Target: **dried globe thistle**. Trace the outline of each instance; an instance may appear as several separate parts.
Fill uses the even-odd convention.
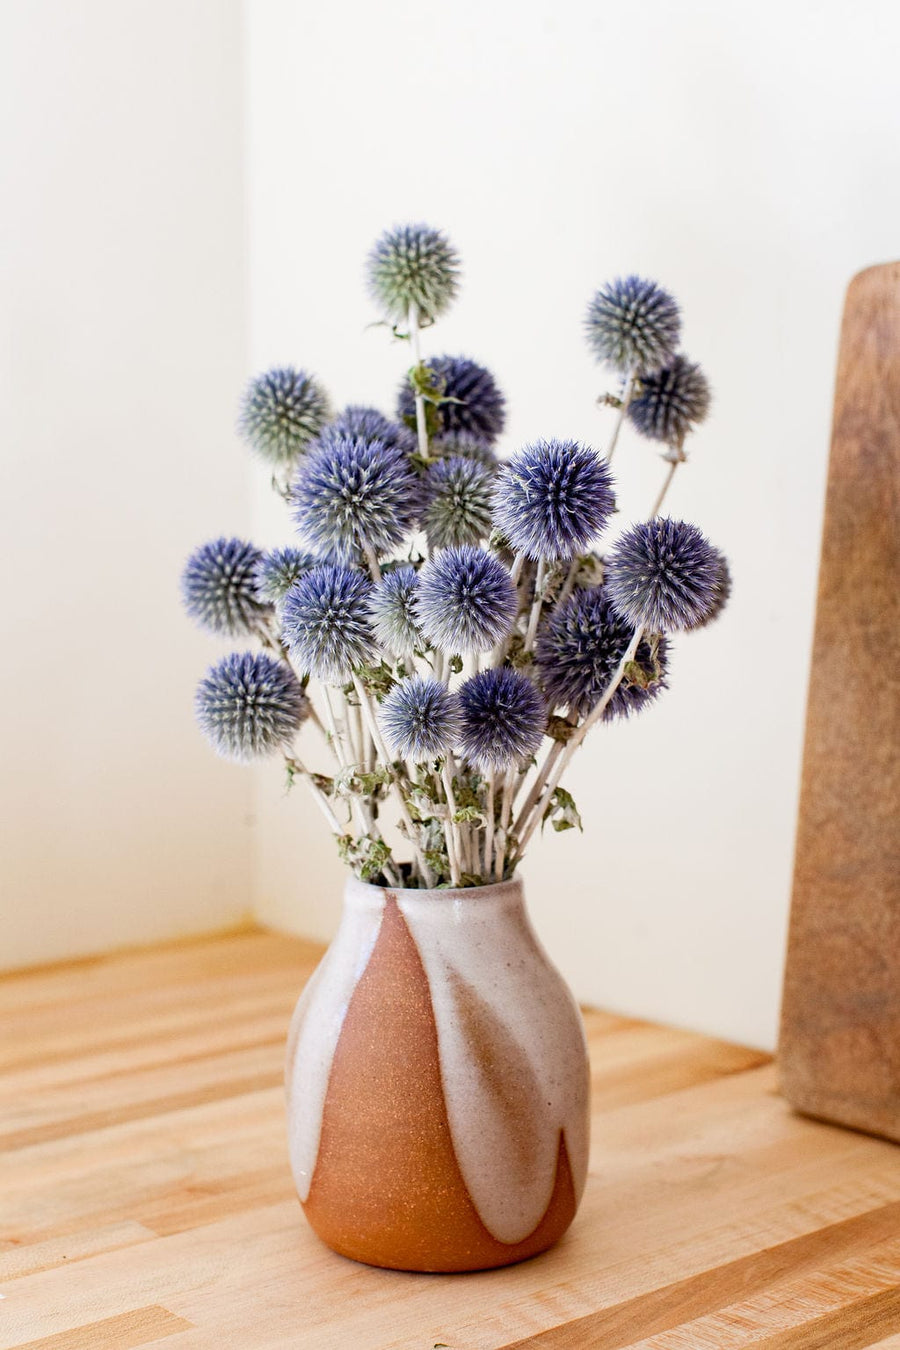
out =
[[[429,440],[429,449],[432,456],[439,459],[460,458],[474,461],[486,468],[494,469],[500,465],[500,459],[489,441],[463,435],[447,434],[439,434]]]
[[[418,585],[418,574],[412,566],[404,565],[385,572],[380,582],[372,588],[369,601],[369,611],[373,630],[380,645],[393,657],[407,657],[427,646],[427,641],[417,623],[414,603]]]
[[[488,651],[511,630],[517,611],[517,596],[508,571],[486,550],[470,546],[440,550],[422,568],[414,604],[420,626],[429,642],[442,652],[455,654]]]
[[[552,708],[566,706],[579,717],[587,715],[600,700],[610,684],[633,636],[633,626],[615,612],[604,587],[576,592],[546,624],[537,642],[535,662],[539,680]],[[639,643],[634,659],[636,680],[622,679],[603,714],[605,720],[639,711],[664,688],[667,665],[666,639],[660,636],[654,644],[646,638]]]
[[[372,587],[365,574],[345,567],[321,564],[305,574],[286,596],[282,605],[282,631],[291,655],[303,675],[312,675],[329,684],[339,684],[349,679],[354,669],[373,662],[377,656],[369,614],[369,599]]]
[[[406,678],[396,684],[381,704],[380,721],[388,744],[399,757],[419,761],[443,755],[452,749],[459,734],[460,724],[458,701],[443,684],[433,679],[418,677]]]
[[[665,517],[658,517],[648,522],[634,526],[617,541],[607,559],[606,582],[611,602],[617,612],[633,626],[644,625],[648,630],[662,632],[694,627],[708,615],[718,599],[721,582],[720,555],[695,525]]]
[[[494,492],[494,524],[515,550],[532,559],[568,559],[583,551],[605,526],[615,506],[611,474],[605,461],[593,450],[574,441],[540,441],[519,451],[506,462],[498,478]]]
[[[439,440],[445,437],[462,437],[492,444],[501,433],[505,424],[505,399],[488,369],[465,357],[437,356],[424,363],[432,384],[438,391],[431,409],[435,426],[434,437]],[[400,388],[398,398],[398,418],[408,426],[415,427],[415,408],[414,391],[407,380]]]
[[[718,578],[715,596],[710,607],[701,618],[689,626],[692,630],[704,627],[715,621],[721,614],[726,607],[731,596],[732,580],[730,568],[726,556],[717,550],[718,558]]]
[[[379,441],[388,448],[398,448],[409,454],[416,451],[416,438],[407,427],[391,420],[375,408],[358,405],[349,405],[326,427],[319,437],[320,441],[339,437],[364,440],[368,442]]]
[[[385,555],[404,539],[420,507],[420,484],[405,454],[396,447],[388,448],[381,442],[339,437],[322,441],[302,460],[292,486],[295,523],[304,542],[320,556],[342,561],[352,560],[360,548],[365,554]]]
[[[708,382],[699,364],[691,362],[684,355],[677,355],[673,361],[655,373],[642,376],[638,392],[628,407],[628,416],[637,431],[648,438],[672,445],[680,445],[688,433],[707,416],[710,403],[710,391]]]
[[[546,727],[547,713],[542,697],[530,680],[513,668],[501,667],[484,670],[465,681],[458,692],[461,717],[460,747],[466,759],[482,770],[503,770],[534,755],[538,749]]]
[[[239,539],[222,537],[203,545],[191,555],[182,573],[181,586],[183,601],[188,614],[202,627],[213,633],[235,636],[257,633],[264,627],[272,610],[256,593],[256,572],[263,554],[250,543]]]
[[[421,321],[430,323],[450,306],[458,291],[459,259],[456,251],[442,232],[422,224],[410,224],[389,229],[375,243],[366,262],[370,291],[386,318],[395,322],[406,321],[411,306],[415,306]]]
[[[309,702],[297,678],[286,664],[267,655],[247,652],[228,655],[208,672],[198,687],[195,699],[196,717],[203,733],[218,753],[229,760],[246,761],[272,753],[290,744],[310,710]]]
[[[589,306],[586,322],[587,340],[600,361],[623,373],[631,371],[641,375],[657,370],[673,357],[679,341],[681,324],[679,307],[674,298],[653,281],[632,275],[609,282],[597,291]]]
[[[425,506],[422,521],[430,550],[480,543],[491,533],[492,511],[492,473],[475,460],[457,457],[437,460],[428,470],[425,480]]]
[[[256,566],[254,576],[256,593],[260,601],[278,606],[287,593],[306,571],[317,564],[317,560],[310,555],[294,548],[288,547],[269,551],[261,556]]]
[[[244,391],[239,422],[240,433],[260,457],[274,466],[289,466],[305,451],[324,426],[329,416],[328,399],[318,382],[304,371],[286,367],[271,370],[251,379]]]

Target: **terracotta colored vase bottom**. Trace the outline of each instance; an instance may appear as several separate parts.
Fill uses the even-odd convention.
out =
[[[464,1179],[450,1127],[432,989],[416,942],[392,892],[385,894],[376,940],[347,1004],[330,1067],[313,1170],[303,1208],[314,1231],[333,1251],[369,1265],[420,1272],[474,1271],[516,1263],[547,1249],[561,1237],[574,1217],[580,1193],[563,1128],[552,1136],[556,1149],[555,1176],[552,1169],[553,1153],[543,1152],[546,1202],[536,1190],[536,1225],[519,1241],[501,1241],[485,1226]],[[457,1022],[465,1026],[491,1101],[502,1114],[511,1152],[522,1160],[523,1175],[532,1175],[533,1127],[523,1106],[523,1074],[512,1043],[506,1045],[475,990],[460,981],[454,994]],[[289,1049],[289,1073],[296,1045]]]

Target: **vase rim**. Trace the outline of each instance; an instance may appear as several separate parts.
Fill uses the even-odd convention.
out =
[[[476,886],[460,887],[406,888],[365,882],[351,874],[346,880],[345,891],[347,895],[355,895],[359,898],[383,899],[392,896],[402,903],[430,898],[439,903],[494,898],[498,899],[522,894],[522,880],[519,874],[500,882],[491,882]]]

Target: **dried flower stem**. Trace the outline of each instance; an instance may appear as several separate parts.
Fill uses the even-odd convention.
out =
[[[605,456],[607,463],[611,462],[615,451],[620,431],[635,391],[636,380],[634,368],[630,368],[625,378],[622,392],[620,405],[614,425],[609,445]]]
[[[415,407],[418,444],[418,451],[421,458],[427,461],[429,457],[429,450],[424,398],[416,386],[415,391]],[[408,321],[409,335],[412,347],[414,365],[417,370],[421,363],[421,350],[418,308],[415,303],[410,303],[408,313]]]
[[[678,466],[686,460],[682,443],[672,447],[663,458],[667,460],[669,466],[664,481],[648,518],[652,519],[658,516],[672,482]]]
[[[533,648],[543,606],[543,593],[547,572],[547,561],[542,557],[538,562],[535,580],[535,588],[524,643],[524,652],[529,653]]]
[[[456,886],[460,885],[461,863],[461,842],[452,818],[454,810],[453,801],[452,784],[449,784],[445,767],[439,775],[436,771],[433,775],[435,784],[439,791],[442,783],[447,801],[447,814],[443,822],[445,839],[450,869],[452,885]]]
[[[513,767],[507,770],[504,782],[500,819],[500,830],[495,851],[495,881],[502,882],[505,870],[505,860],[509,839],[509,828],[514,791],[515,781],[518,776],[517,769]]]
[[[361,546],[374,582],[379,583],[382,578],[381,570],[375,552],[370,544],[365,543]]]
[[[492,871],[493,859],[495,812],[495,774],[492,767],[487,773],[486,782],[486,815],[483,870],[485,880],[489,879]]]

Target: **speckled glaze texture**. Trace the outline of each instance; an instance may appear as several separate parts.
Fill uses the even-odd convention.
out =
[[[469,890],[388,890],[349,880],[341,929],[297,1006],[289,1038],[287,1065],[289,1144],[295,1182],[308,1219],[322,1240],[342,1254],[379,1266],[426,1271],[472,1270],[508,1264],[543,1250],[558,1239],[573,1219],[586,1179],[588,1143],[588,1066],[583,1026],[576,1004],[530,927],[519,880]]]

